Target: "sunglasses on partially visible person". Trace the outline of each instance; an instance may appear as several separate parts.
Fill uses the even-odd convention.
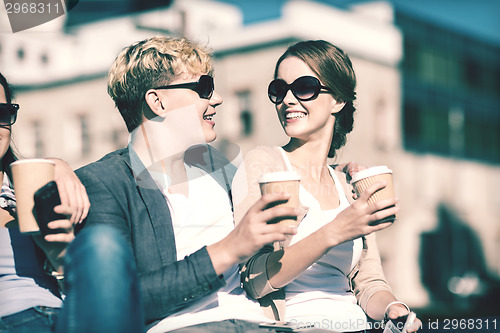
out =
[[[199,97],[203,99],[209,99],[212,97],[214,89],[214,82],[212,77],[208,75],[202,75],[197,82],[182,83],[163,86],[152,88],[155,89],[190,89],[198,93]]]
[[[19,104],[5,103],[0,103],[0,126],[9,126],[14,124],[17,118],[17,112],[19,108]]]
[[[324,92],[332,92],[330,88],[323,86],[317,78],[312,76],[303,76],[298,78],[290,84],[287,84],[283,79],[275,79],[269,84],[268,91],[268,96],[272,103],[276,104],[280,104],[284,99],[289,90],[291,90],[293,95],[300,101],[309,101],[318,97],[319,93]]]

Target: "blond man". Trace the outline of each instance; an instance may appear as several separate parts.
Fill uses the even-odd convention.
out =
[[[118,56],[109,73],[108,91],[122,116],[131,135],[128,147],[111,153],[100,160],[78,170],[77,174],[87,189],[92,206],[85,225],[106,224],[116,227],[125,237],[133,252],[141,290],[145,321],[151,332],[178,331],[192,332],[194,327],[201,332],[245,332],[259,329],[258,323],[267,320],[257,302],[249,299],[240,285],[238,264],[248,258],[265,244],[285,239],[285,235],[296,233],[293,227],[266,223],[270,220],[282,216],[296,216],[299,212],[290,208],[277,207],[266,209],[275,200],[288,200],[286,195],[265,196],[252,207],[238,227],[234,228],[229,188],[235,167],[228,163],[219,163],[225,159],[207,144],[215,139],[215,109],[223,100],[214,90],[210,52],[188,40],[156,36],[128,46]]]

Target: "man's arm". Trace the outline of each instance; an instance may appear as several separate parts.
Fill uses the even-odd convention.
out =
[[[155,258],[158,249],[154,242],[147,244],[133,244],[131,227],[127,217],[129,205],[139,205],[141,202],[127,202],[126,198],[120,197],[125,195],[120,188],[111,188],[90,170],[81,169],[76,172],[86,187],[91,204],[91,208],[87,217],[86,225],[101,223],[112,225],[118,229],[124,235],[134,251],[145,311],[145,318],[147,322],[163,318],[215,291],[225,284],[223,277],[216,274],[207,251],[205,247],[179,261],[173,260],[160,266],[161,258]],[[156,268],[152,266],[149,270],[145,264],[137,261],[139,256],[145,257],[144,251],[150,252],[150,260],[156,260]],[[137,223],[150,223],[147,221],[133,221]],[[143,251],[142,255],[135,251]],[[172,242],[171,246],[176,246]]]

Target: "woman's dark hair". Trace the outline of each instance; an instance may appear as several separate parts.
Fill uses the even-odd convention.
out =
[[[9,146],[5,154],[1,159],[1,165],[2,171],[4,171],[8,175],[11,180],[12,178],[11,171],[9,165],[13,162],[17,160],[17,158],[13,150],[11,145],[9,143]],[[6,98],[7,103],[12,103],[13,93],[5,77],[0,73],[0,83],[4,90]]]
[[[283,60],[289,57],[296,57],[305,62],[318,77],[323,85],[331,89],[333,97],[340,102],[345,102],[345,105],[340,112],[335,114],[336,118],[333,135],[328,157],[334,157],[336,151],[346,143],[346,135],[351,132],[353,128],[355,108],[353,102],[356,98],[356,77],[350,60],[348,56],[344,51],[328,42],[323,40],[312,40],[299,42],[289,47],[277,62],[274,75],[276,79],[279,66]]]

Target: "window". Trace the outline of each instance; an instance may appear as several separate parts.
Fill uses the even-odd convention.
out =
[[[465,126],[465,151],[467,156],[474,158],[483,159],[500,162],[500,119],[497,117],[491,117],[481,116],[481,114],[477,112],[469,112],[466,117]]]
[[[253,115],[251,111],[251,91],[242,91],[237,93],[238,105],[239,109],[242,133],[243,136],[246,137],[251,135],[253,131]]]
[[[32,126],[32,130],[34,141],[33,145],[34,147],[34,153],[35,157],[44,157],[45,153],[45,148],[43,138],[43,128],[42,123],[38,120],[34,120],[31,125]]]
[[[435,152],[442,153],[447,153],[449,148],[449,122],[447,110],[433,105],[425,105],[420,111],[421,130],[420,135],[421,144],[426,147]]]
[[[408,18],[398,13],[397,21],[404,33],[403,86],[402,134],[405,148],[417,152],[433,153],[453,157],[473,159],[496,163],[500,163],[500,66],[498,62],[498,48],[434,26]]]
[[[464,71],[465,69],[465,76],[468,88],[477,89],[481,87],[480,68],[478,63],[474,61],[471,57],[468,57],[465,62]]]
[[[380,96],[374,104],[374,128],[375,135],[374,139],[376,147],[381,150],[385,150],[388,149],[391,143],[391,122],[384,96]]]
[[[91,150],[91,143],[89,130],[88,121],[88,116],[86,115],[80,115],[79,118],[80,129],[81,141],[81,152],[82,156],[88,156]]]
[[[17,58],[22,61],[23,59],[24,61],[25,56],[25,52],[23,48],[19,48],[17,52]]]
[[[127,145],[128,137],[128,133],[124,128],[120,127],[121,128],[116,128],[112,130],[111,135],[111,141],[114,148],[115,149],[123,148]]]
[[[43,65],[47,65],[49,60],[48,55],[46,53],[42,53],[40,57],[40,60]]]

